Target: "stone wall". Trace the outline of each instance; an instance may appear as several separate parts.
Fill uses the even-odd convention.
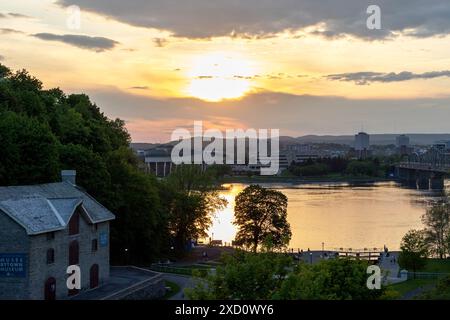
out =
[[[29,239],[24,228],[23,228],[2,211],[0,209],[0,253],[11,253],[18,254],[16,253],[28,254],[29,251]],[[27,256],[27,274],[25,278],[0,278],[0,299],[26,299],[28,296],[28,292],[29,266],[30,264],[28,255]]]
[[[29,299],[44,299],[44,289],[46,280],[51,277],[56,278],[56,295],[57,299],[68,299],[68,291],[66,282],[69,275],[66,273],[69,262],[69,245],[71,241],[77,240],[79,244],[79,264],[81,271],[81,282],[82,290],[87,290],[90,286],[90,269],[92,265],[99,264],[99,285],[107,281],[109,277],[109,222],[98,224],[96,231],[94,226],[89,224],[84,216],[80,214],[79,234],[70,236],[68,228],[55,232],[54,239],[48,240],[46,234],[39,235],[30,237],[30,271]],[[47,250],[51,248],[55,250],[55,262],[47,266]],[[106,233],[108,236],[108,245],[103,247],[100,244],[100,233]],[[92,252],[92,239],[98,239],[98,251]]]

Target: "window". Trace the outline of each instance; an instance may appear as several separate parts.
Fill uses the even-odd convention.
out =
[[[47,239],[48,241],[56,239],[55,238],[55,232],[50,232],[48,233],[47,234]]]
[[[49,249],[48,248],[46,257],[47,259],[47,264],[53,264],[55,261],[55,256],[54,249]]]
[[[98,230],[98,224],[93,224],[93,232],[97,232]]]
[[[74,240],[75,241],[70,242],[69,247],[69,265],[75,265],[79,264],[79,246],[78,241]]]
[[[55,300],[56,296],[56,279],[52,277],[49,277],[45,283],[45,300]]]
[[[78,209],[73,215],[69,222],[69,235],[75,235],[79,234],[79,220],[80,215]]]
[[[94,252],[98,251],[98,240],[96,239],[94,239],[92,240],[91,251]]]
[[[92,289],[98,287],[99,283],[99,268],[98,264],[95,264],[91,266],[90,271],[90,288]]]

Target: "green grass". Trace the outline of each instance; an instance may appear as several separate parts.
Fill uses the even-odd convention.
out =
[[[150,267],[151,270],[158,272],[169,273],[181,275],[192,276],[194,275],[194,271],[199,271],[201,275],[206,275],[208,271],[212,267],[208,266],[196,265],[191,265],[179,267],[165,266],[159,266],[155,265]]]
[[[390,287],[397,292],[402,296],[411,291],[421,288],[428,288],[429,286],[437,284],[438,279],[411,279],[404,282],[392,285]],[[423,269],[418,272],[441,273],[450,273],[450,260],[446,259],[447,260],[433,259],[427,259],[427,263]]]
[[[171,289],[167,291],[165,295],[162,299],[164,300],[168,300],[169,299],[180,291],[181,289],[178,284],[177,284],[173,282],[165,280],[165,286]]]
[[[411,279],[400,283],[391,285],[390,288],[397,292],[399,295],[399,297],[401,297],[407,293],[416,289],[421,288],[425,288],[431,285],[432,285],[436,284],[437,280],[438,279]]]

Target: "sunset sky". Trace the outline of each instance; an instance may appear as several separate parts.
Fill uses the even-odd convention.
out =
[[[134,142],[162,142],[168,140],[173,129],[180,127],[192,127],[194,120],[203,120],[208,128],[279,128],[283,135],[298,136],[308,134],[351,134],[363,128],[370,133],[450,133],[450,3],[446,0],[375,0],[371,1],[361,0],[155,0],[0,0],[0,62],[13,69],[26,69],[43,81],[46,88],[59,87],[69,93],[87,93],[110,118],[119,117],[125,120]],[[368,4],[380,5],[382,30],[369,30],[366,26]],[[74,4],[81,8],[80,28],[73,28],[73,10],[66,8]]]

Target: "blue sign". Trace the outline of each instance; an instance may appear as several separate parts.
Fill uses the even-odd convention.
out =
[[[105,247],[108,246],[108,234],[105,232],[101,232],[99,236],[99,240],[100,244],[101,247]]]
[[[27,265],[26,261],[27,259],[27,255],[22,253],[0,253],[0,277],[7,278],[26,278],[26,271]]]

